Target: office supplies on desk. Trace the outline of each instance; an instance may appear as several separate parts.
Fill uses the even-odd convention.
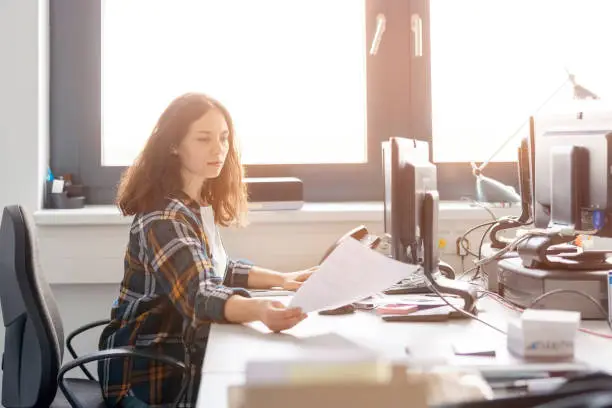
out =
[[[382,316],[382,319],[389,322],[445,322],[449,320],[450,316],[448,312],[444,312],[432,311],[433,309],[421,311],[417,312],[419,313],[402,314],[386,315]]]
[[[520,317],[509,322],[507,341],[508,350],[521,357],[527,357],[555,359],[570,359],[574,357],[575,340],[580,324],[580,313],[568,311],[528,309],[524,311]]]
[[[306,313],[323,309],[333,308],[354,302],[379,292],[417,270],[418,266],[402,263],[389,258],[366,247],[354,239],[348,238],[341,243],[325,260],[318,269],[296,292],[289,305],[291,307],[299,307]]]
[[[423,273],[421,271],[412,275],[401,280],[401,281],[394,284],[390,287],[384,290],[384,293],[389,295],[398,294],[424,294],[431,293],[431,289],[429,288],[425,277]]]
[[[318,313],[321,315],[341,315],[354,313],[356,311],[356,307],[352,304],[347,304],[349,305],[344,305],[336,308],[320,310]]]
[[[419,310],[419,306],[412,304],[403,304],[395,304],[381,305],[376,308],[376,313],[380,315],[403,315],[412,313]]]
[[[438,295],[428,294],[421,294],[419,295],[413,295],[402,297],[400,301],[403,303],[414,304],[420,306],[446,306],[447,304],[444,299],[441,299]],[[458,307],[461,305],[461,299],[457,297],[451,296],[446,295],[445,297],[448,302]]]
[[[450,319],[466,319],[467,317],[450,306],[444,306],[422,307],[415,312],[408,314],[386,315],[382,316],[383,320],[391,322],[436,322],[447,321]]]

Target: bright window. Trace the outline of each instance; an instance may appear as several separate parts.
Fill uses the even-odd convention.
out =
[[[486,161],[506,139],[524,124],[514,141],[498,154],[494,161],[516,161],[516,148],[521,137],[528,134],[528,119],[551,95],[556,94],[540,112],[565,111],[574,104],[572,87],[566,69],[574,75],[577,83],[599,96],[603,102],[612,98],[612,55],[608,50],[610,17],[612,13],[612,0],[430,0],[431,24],[431,64],[433,149],[435,162]]]
[[[224,103],[232,115],[242,149],[244,162],[248,164],[347,163],[358,163],[367,161],[366,110],[366,81],[365,0],[105,0],[102,4],[102,165],[107,166],[128,166],[140,150],[162,111],[175,96],[190,91],[206,92]]]

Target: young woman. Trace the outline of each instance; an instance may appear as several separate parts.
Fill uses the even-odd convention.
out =
[[[189,364],[191,376],[183,401],[184,407],[195,406],[206,340],[211,322],[239,323],[261,321],[274,332],[291,328],[307,316],[298,309],[287,309],[280,302],[251,298],[245,288],[263,288],[280,287],[293,290],[309,277],[313,270],[280,273],[228,258],[216,227],[240,222],[246,207],[243,173],[230,116],[219,102],[203,94],[190,93],[181,96],[171,102],[159,119],[141,154],[126,172],[119,186],[118,205],[123,214],[134,216],[124,261],[125,272],[118,298],[111,311],[112,322],[102,332],[99,348],[131,347],[150,352],[168,355]],[[156,407],[173,402],[181,387],[182,373],[160,363],[138,358],[102,361],[98,367],[101,386],[108,407]]]

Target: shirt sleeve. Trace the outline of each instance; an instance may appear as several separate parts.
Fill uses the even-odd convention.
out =
[[[228,260],[228,263],[224,281],[224,285],[231,287],[244,288],[248,288],[248,277],[251,270],[253,266],[253,264],[245,260]]]
[[[186,222],[175,219],[162,219],[153,221],[145,233],[146,247],[146,252],[149,258],[149,265],[155,277],[155,281],[180,313],[196,327],[208,322],[226,322],[225,315],[225,303],[233,295],[250,296],[247,290],[239,288],[233,288],[223,285],[219,274],[215,274],[210,258],[203,243],[190,225]]]

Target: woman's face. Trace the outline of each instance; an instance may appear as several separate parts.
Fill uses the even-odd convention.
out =
[[[192,123],[187,134],[176,149],[176,153],[179,157],[181,164],[182,172],[200,178],[210,179],[218,177],[223,166],[229,150],[229,132],[228,125],[222,113],[217,109],[212,109]]]

